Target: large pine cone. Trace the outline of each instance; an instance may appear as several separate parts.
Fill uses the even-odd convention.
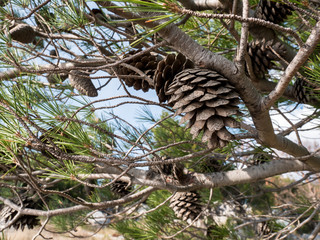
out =
[[[258,18],[275,23],[276,24],[283,22],[287,17],[287,16],[292,14],[292,8],[286,4],[270,0],[260,0],[255,12],[255,17]]]
[[[79,93],[90,97],[94,97],[98,96],[98,94],[97,90],[89,77],[89,73],[76,70],[72,70],[69,75],[70,85],[76,89],[77,89]]]
[[[240,114],[238,106],[239,102],[239,97],[232,86],[228,82],[228,80],[217,72],[205,69],[186,69],[177,75],[167,91],[171,96],[169,103],[174,104],[173,109],[177,109],[176,114],[185,113],[185,116],[181,119],[181,123],[188,121],[187,128],[191,127],[190,133],[192,134],[194,138],[198,136],[202,130],[203,134],[202,141],[208,143],[209,148],[215,147],[222,147],[226,146],[233,136],[225,127],[236,127],[237,125],[235,121],[231,116]]]
[[[192,221],[201,213],[202,209],[202,207],[200,203],[200,197],[198,193],[196,192],[177,192],[174,197],[170,200],[170,208],[172,208],[176,216],[184,221]]]
[[[183,70],[189,68],[193,68],[194,66],[193,62],[180,53],[176,55],[175,54],[171,54],[167,55],[165,59],[161,60],[158,65],[155,74],[154,81],[155,89],[157,93],[160,102],[164,102],[168,100],[170,97],[166,95],[166,91],[167,91],[169,86],[172,82],[176,74],[177,74]]]
[[[313,86],[309,83],[301,78],[297,78],[293,86],[293,94],[299,103],[310,103],[312,99],[314,94],[313,92],[314,86]]]
[[[23,231],[25,227],[27,227],[32,230],[35,226],[40,225],[40,221],[38,217],[37,216],[25,215],[21,215],[15,222],[12,226],[16,229],[20,229]],[[11,221],[16,215],[17,211],[13,209],[6,205],[4,205],[0,212],[0,219],[5,220],[3,221],[7,222]],[[36,202],[32,199],[28,197],[22,197],[22,199],[23,207],[28,208],[36,208],[38,204],[37,202]],[[20,205],[20,202],[18,198],[16,198],[11,201],[16,204]]]
[[[128,183],[121,181],[116,181],[110,185],[110,190],[116,195],[122,197],[128,195],[132,189],[131,186],[128,186]]]
[[[250,57],[253,70],[254,73],[257,78],[265,78],[265,74],[267,73],[268,69],[270,69],[274,67],[274,65],[273,61],[277,61],[280,60],[278,56],[271,50],[271,48],[278,54],[282,56],[284,55],[286,50],[284,45],[279,42],[273,44],[273,40],[267,41],[267,43],[264,39],[262,40],[256,40],[249,43],[248,48],[248,54]]]
[[[125,63],[135,67],[145,73],[148,77],[152,79],[154,76],[159,61],[159,56],[153,53],[148,52],[144,54],[136,57]],[[147,80],[139,78],[135,78],[125,77],[127,78],[123,78],[123,79],[125,83],[128,87],[132,87],[133,86],[135,90],[142,90],[146,93],[150,88],[152,89],[154,88]],[[120,75],[126,75],[139,76],[139,74],[132,70],[123,66],[121,66],[117,69],[117,73]],[[133,51],[123,57],[127,57],[135,54],[139,51]]]

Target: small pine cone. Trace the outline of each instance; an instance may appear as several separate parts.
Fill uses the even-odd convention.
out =
[[[18,41],[22,43],[32,43],[36,36],[36,34],[34,30],[30,25],[22,23],[21,23],[19,24],[18,24],[9,30],[9,33],[12,39]]]
[[[316,88],[306,81],[305,81],[301,78],[297,78],[293,86],[293,94],[299,103],[310,103],[314,95],[313,90],[314,88]]]
[[[134,58],[127,62],[126,63],[140,70],[145,73],[148,77],[152,79],[154,75],[158,62],[159,61],[158,56],[153,53],[148,52],[140,56]],[[133,86],[135,90],[142,90],[146,93],[151,87],[151,89],[155,88],[151,85],[150,85],[148,81],[144,79],[126,77],[122,79],[128,87],[132,87]],[[121,66],[120,66],[116,72],[120,75],[126,75],[139,76],[139,74],[132,70],[128,68]],[[133,51],[123,57],[128,57],[128,56],[136,54],[139,50],[135,51]]]
[[[255,17],[258,18],[275,23],[276,24],[283,22],[287,17],[287,16],[292,14],[292,8],[286,4],[270,0],[260,0],[255,12]]]
[[[173,109],[177,109],[176,114],[185,113],[184,117],[181,119],[180,124],[188,121],[187,128],[191,127],[190,133],[192,134],[195,139],[203,130],[202,142],[208,142],[209,148],[216,147],[214,148],[226,146],[233,136],[225,127],[237,127],[237,122],[230,116],[235,115],[240,115],[239,109],[237,105],[239,104],[239,97],[232,86],[228,82],[228,80],[218,73],[214,71],[205,69],[186,69],[175,76],[173,83],[169,87],[167,94],[172,95],[168,103],[170,104],[174,104]]]
[[[257,78],[265,78],[265,74],[267,73],[268,69],[270,69],[274,67],[274,63],[271,61],[276,61],[280,60],[278,56],[273,52],[274,51],[281,56],[285,55],[286,50],[284,45],[279,42],[273,44],[273,40],[268,41],[266,42],[264,38],[263,40],[256,40],[252,42],[249,43],[248,48],[248,55],[250,56],[252,65],[253,71]],[[271,47],[273,50],[272,52]]]
[[[89,77],[89,73],[82,72],[77,70],[72,70],[69,75],[70,85],[76,89],[77,89],[79,93],[90,97],[94,97],[98,96],[98,94],[97,90]]]
[[[40,221],[38,217],[36,216],[26,215],[22,215],[14,222],[12,226],[16,229],[20,229],[23,231],[25,227],[28,227],[28,229],[33,229],[35,226],[40,225]],[[17,212],[17,211],[5,205],[1,210],[0,213],[0,219],[2,219],[6,222],[10,221],[16,216]],[[32,199],[28,197],[21,198],[24,207],[27,208],[35,208],[39,204],[36,202]],[[20,202],[18,198],[12,200],[13,203],[20,205]]]
[[[111,184],[110,189],[114,194],[121,197],[125,196],[129,194],[131,190],[131,188],[132,187],[128,186],[128,183],[121,181],[115,181],[115,182]]]
[[[172,82],[176,74],[177,74],[183,70],[189,68],[193,68],[194,66],[193,62],[192,62],[179,52],[178,55],[172,54],[167,55],[165,59],[161,60],[158,64],[157,69],[155,73],[154,80],[155,89],[157,93],[159,100],[159,102],[163,102],[168,101],[170,97],[166,95],[169,86]]]
[[[163,174],[167,177],[172,177],[172,179],[177,181],[181,184],[184,184],[187,179],[188,179],[188,175],[184,173],[184,166],[182,163],[178,162],[176,163],[171,163],[155,165],[150,166],[148,171],[147,178],[150,179],[161,174]],[[167,161],[169,158],[165,156],[161,158],[163,159],[161,160]]]
[[[174,196],[170,201],[170,208],[172,208],[176,216],[184,221],[192,221],[201,213],[202,209],[202,207],[200,201],[200,197],[198,193],[193,191],[194,192],[177,192]]]

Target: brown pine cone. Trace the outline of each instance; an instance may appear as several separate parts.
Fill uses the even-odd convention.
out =
[[[127,62],[126,63],[140,70],[145,73],[148,77],[152,79],[153,77],[159,61],[159,56],[153,53],[148,52],[140,56],[138,56],[134,58]],[[135,78],[125,77],[122,79],[128,87],[132,87],[133,86],[135,90],[142,90],[146,92],[151,88],[153,90],[154,86],[150,84],[147,80],[139,78]],[[139,76],[139,74],[132,70],[123,66],[119,66],[116,72],[120,75],[126,75]],[[127,57],[135,54],[139,52],[139,50],[135,51],[132,51],[123,57]]]
[[[184,221],[192,221],[201,213],[202,209],[202,207],[200,201],[200,196],[197,192],[191,191],[193,192],[177,192],[174,196],[170,201],[170,208],[172,208],[176,216]]]
[[[318,93],[316,95],[314,91],[316,91],[315,89],[319,87],[316,87],[316,84],[313,84],[309,83],[301,78],[297,78],[293,86],[293,94],[299,103],[304,103],[308,104],[312,103],[313,100],[317,101],[316,96]]]
[[[292,14],[292,8],[286,4],[270,0],[260,0],[255,12],[255,17],[258,18],[275,23],[276,24],[283,22],[287,17],[287,16]]]
[[[69,75],[68,77],[70,81],[70,85],[76,89],[77,89],[79,93],[90,97],[94,97],[98,96],[98,94],[97,90],[93,84],[89,76],[90,76],[89,73],[76,70],[72,70]]]
[[[171,177],[174,181],[175,180],[181,184],[184,184],[187,179],[188,179],[188,175],[184,173],[184,166],[182,163],[178,162],[176,163],[169,163],[156,165],[152,165],[149,167],[148,174],[147,173],[149,179],[156,177],[154,176],[159,176],[160,174],[164,174],[166,178],[167,177]],[[169,159],[169,157],[165,156],[161,158],[164,161],[168,161]]]
[[[167,55],[165,59],[161,60],[158,64],[157,69],[155,73],[154,80],[155,89],[157,93],[160,102],[165,102],[171,97],[166,95],[166,91],[167,91],[169,86],[172,82],[176,74],[177,74],[183,70],[189,68],[193,68],[194,66],[193,62],[180,53],[176,54],[178,55],[172,54]]]
[[[265,78],[265,74],[267,73],[269,69],[273,68],[275,66],[273,62],[274,61],[278,61],[280,60],[278,56],[271,50],[271,48],[280,56],[284,55],[286,50],[284,46],[284,45],[279,42],[273,44],[273,40],[267,41],[267,43],[264,39],[262,40],[258,40],[257,38],[257,40],[250,42],[248,46],[248,54],[250,57],[253,70],[254,73],[257,78]]]
[[[18,42],[25,43],[32,43],[36,36],[36,34],[34,30],[30,25],[24,23],[20,23],[16,25],[9,30],[9,34],[13,40],[20,41]]]
[[[166,94],[172,95],[168,103],[173,104],[173,109],[177,109],[176,114],[185,113],[184,117],[181,119],[180,124],[189,121],[186,127],[191,128],[190,132],[195,139],[201,132],[203,132],[202,139],[203,142],[208,142],[209,148],[225,147],[234,136],[225,127],[237,127],[237,122],[230,116],[235,115],[240,115],[239,109],[237,105],[239,104],[239,97],[232,86],[228,82],[228,80],[218,73],[207,69],[201,69],[187,69],[176,75]]]
[[[122,197],[128,195],[132,189],[132,187],[127,185],[129,184],[127,183],[119,180],[117,181],[116,181],[110,185],[110,190],[116,195]]]
[[[28,227],[28,229],[33,229],[35,226],[40,225],[40,221],[38,217],[36,216],[26,215],[22,215],[14,222],[12,226],[17,230],[17,229],[21,229],[23,231],[25,227]],[[6,205],[4,205],[0,212],[0,219],[2,219],[6,222],[10,221],[16,216],[17,212],[17,211],[13,209]],[[38,202],[29,197],[21,197],[22,203],[23,203],[23,207],[28,208],[35,208],[38,204]],[[16,204],[20,205],[20,200],[17,198],[11,200]]]

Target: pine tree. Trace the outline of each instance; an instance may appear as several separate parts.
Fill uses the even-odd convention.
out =
[[[22,0],[8,1],[0,1],[0,81],[0,232],[12,226],[21,230],[42,226],[34,238],[42,236],[47,224],[55,224],[55,230],[70,232],[88,224],[97,213],[105,215],[104,226],[112,226],[129,239],[228,239],[289,238],[296,234],[315,238],[320,225],[317,220],[319,188],[315,180],[320,167],[317,140],[319,124],[319,20],[317,13],[319,6],[315,1],[269,0],[231,1],[196,1],[192,0],[140,1],[136,0],[91,2],[76,0],[26,1]],[[295,173],[294,178],[286,178],[283,173]]]

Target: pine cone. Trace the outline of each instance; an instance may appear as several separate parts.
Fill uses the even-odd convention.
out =
[[[12,225],[16,230],[20,228],[22,232],[27,225],[28,229],[33,229],[35,226],[40,225],[40,221],[38,217],[37,216],[25,215],[21,215]],[[2,219],[6,222],[10,221],[16,216],[17,212],[17,211],[13,209],[6,205],[4,205],[0,212],[0,219]],[[28,208],[34,208],[39,204],[32,199],[33,198],[27,197],[23,197],[21,198],[23,205],[23,207]],[[16,204],[20,205],[20,202],[18,198],[16,198],[11,201]]]
[[[131,186],[128,186],[128,183],[121,181],[116,181],[110,185],[110,190],[116,195],[122,197],[128,195],[132,189]]]
[[[254,73],[257,78],[265,78],[265,74],[267,73],[268,69],[270,69],[274,67],[274,63],[271,61],[276,61],[280,60],[278,56],[271,50],[271,48],[278,54],[282,56],[284,55],[286,50],[284,45],[279,42],[278,42],[274,44],[272,40],[266,42],[264,38],[263,40],[256,40],[252,42],[249,43],[248,48],[248,54],[250,57],[253,70]]]
[[[157,66],[158,60],[159,62],[158,56],[153,53],[148,52],[140,56],[138,56],[131,60],[127,62],[126,63],[134,67],[135,67],[145,73],[148,77],[152,79],[154,75]],[[153,86],[149,84],[149,82],[144,79],[126,77],[122,79],[128,87],[132,87],[133,86],[135,90],[142,90],[146,93],[151,87],[151,89],[155,88]],[[125,75],[140,76],[136,72],[128,68],[121,66],[120,66],[117,71],[119,75]],[[123,57],[127,57],[135,54],[139,51],[138,50],[137,51],[133,51]]]
[[[155,74],[154,81],[155,89],[157,93],[160,102],[164,102],[168,100],[170,96],[166,96],[166,90],[167,92],[169,86],[172,82],[176,74],[177,74],[183,70],[189,68],[193,68],[194,66],[193,62],[192,62],[183,55],[180,52],[178,55],[172,54],[167,55],[165,59],[161,60],[158,64]]]
[[[18,41],[22,43],[32,43],[36,36],[36,34],[34,30],[30,25],[22,23],[19,23],[9,30],[9,33],[12,39]]]
[[[86,95],[90,97],[94,97],[98,96],[98,94],[97,90],[89,77],[89,73],[82,72],[77,70],[72,70],[69,75],[70,85],[76,89],[77,89],[80,94]]]
[[[176,216],[184,221],[192,221],[201,213],[202,209],[200,202],[200,197],[198,193],[193,191],[194,192],[177,192],[174,197],[170,200],[170,208],[172,208]]]
[[[222,148],[228,144],[228,141],[232,139],[233,135],[227,131],[226,127],[236,127],[236,122],[231,116],[240,114],[238,107],[239,101],[239,95],[234,91],[234,87],[229,84],[227,79],[222,76],[217,72],[205,69],[187,69],[177,74],[167,92],[171,97],[168,103],[170,104],[174,104],[173,109],[177,109],[176,114],[186,113],[179,123],[183,123],[189,121],[187,128],[191,127],[190,133],[192,134],[195,139],[203,130],[202,142],[208,142],[209,148],[216,147]]]
[[[293,86],[293,94],[299,103],[309,103],[312,101],[314,94],[313,89],[316,88],[306,81],[305,81],[301,78],[297,78]]]
[[[188,179],[188,175],[184,173],[184,166],[182,163],[178,162],[179,163],[169,163],[165,164],[153,165],[150,166],[147,174],[147,178],[150,179],[151,179],[162,174],[166,176],[164,177],[170,177],[174,180],[178,181],[180,184],[184,184],[187,179]],[[170,158],[166,156],[165,156],[161,158],[164,161],[166,161]]]
[[[255,17],[258,18],[275,23],[276,24],[283,22],[287,17],[287,16],[292,14],[293,9],[289,6],[283,3],[278,2],[270,0],[260,0],[255,12]]]

